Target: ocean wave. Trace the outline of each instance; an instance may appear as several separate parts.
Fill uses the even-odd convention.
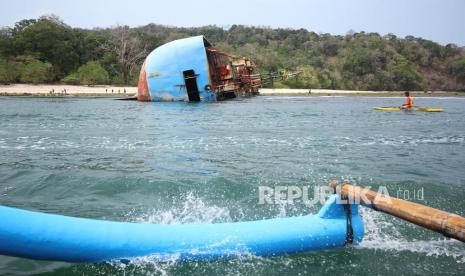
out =
[[[207,160],[216,160],[215,156],[209,157],[211,153],[220,152],[234,152],[242,157],[251,156],[258,152],[262,155],[266,153],[279,152],[283,157],[292,152],[310,153],[319,155],[326,150],[328,156],[332,154],[349,149],[356,150],[361,148],[378,146],[387,147],[415,147],[425,145],[461,146],[465,145],[465,136],[401,136],[393,137],[371,136],[335,136],[331,137],[315,136],[285,136],[268,137],[250,136],[246,138],[238,135],[223,137],[211,136],[207,137],[189,138],[182,137],[135,139],[105,136],[97,137],[84,137],[77,139],[69,139],[46,136],[25,136],[14,138],[0,138],[0,150],[15,152],[16,157],[23,153],[28,155],[30,151],[39,152],[48,156],[60,156],[74,154],[79,155],[93,154],[97,149],[104,155],[113,154],[119,152],[133,152],[139,156],[151,153],[158,152],[158,156],[165,155],[165,159],[177,159],[171,152],[177,152],[181,159],[176,161],[189,161],[192,156],[196,157],[200,154]]]
[[[378,145],[399,146],[404,145],[408,145],[415,146],[423,144],[442,144],[446,145],[457,144],[464,144],[465,140],[465,136],[434,136],[416,137],[410,136],[386,137],[376,137],[372,137],[364,138],[360,145],[365,146]],[[362,141],[362,139],[359,140]]]

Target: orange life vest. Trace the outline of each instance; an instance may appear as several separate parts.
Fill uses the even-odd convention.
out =
[[[412,96],[408,96],[407,99],[407,101],[406,106],[409,107],[409,108],[413,106],[414,102],[413,103],[413,98]]]

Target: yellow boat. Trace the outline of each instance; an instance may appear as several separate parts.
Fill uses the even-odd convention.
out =
[[[400,107],[373,107],[374,110],[386,111],[390,111],[409,110],[417,111],[430,112],[442,112],[445,111],[441,108],[420,107],[414,107],[410,109],[403,109]]]
[[[426,112],[443,112],[443,109],[441,108],[436,108],[422,107],[418,107],[418,110]]]
[[[374,107],[372,108],[376,110],[387,111],[397,111],[402,109],[399,107]]]

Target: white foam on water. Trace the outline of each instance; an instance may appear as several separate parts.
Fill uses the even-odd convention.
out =
[[[159,210],[153,209],[148,211],[141,215],[134,215],[133,211],[127,215],[131,217],[131,220],[140,223],[163,224],[212,223],[232,222],[229,210],[226,208],[206,204],[201,198],[197,197],[191,192],[181,197],[183,203],[181,206],[172,208],[165,210]],[[131,258],[127,260],[116,260],[109,262],[117,271],[126,272],[133,267],[137,268],[137,272],[149,275],[169,275],[172,268],[180,262],[181,258],[181,254],[155,254],[148,256]],[[241,262],[244,260],[249,260],[255,258],[260,258],[251,254],[245,247],[238,245],[236,250],[231,250],[228,254],[235,257],[231,259],[234,262]],[[192,256],[199,255],[204,255],[206,250],[210,252],[209,248],[216,248],[224,243],[228,242],[228,237],[225,240],[214,243],[208,248],[193,249],[189,252]]]
[[[231,136],[224,139],[220,137],[210,137],[207,139],[192,139],[174,138],[168,141],[166,140],[157,141],[148,139],[142,140],[133,140],[122,138],[100,137],[85,137],[78,140],[69,140],[61,138],[30,136],[26,137],[20,137],[13,139],[0,139],[0,149],[15,150],[30,150],[45,151],[59,149],[79,149],[90,150],[99,149],[133,151],[140,150],[144,151],[163,150],[183,150],[202,149],[206,151],[217,149],[223,149],[232,146],[253,146],[262,148],[265,147],[290,147],[307,148],[310,146],[318,146],[327,141],[325,139],[311,136],[302,137],[270,138],[262,138],[251,136],[245,141],[243,137],[237,136]],[[427,144],[461,145],[465,144],[465,136],[444,136],[432,135],[415,137],[411,136],[386,137],[382,136],[358,137],[332,137],[335,141],[337,146],[341,147],[353,145],[368,146],[376,145],[389,146],[402,146],[404,145],[415,146]],[[220,142],[227,140],[225,144]]]
[[[138,274],[149,275],[169,275],[169,269],[174,266],[178,262],[180,258],[180,254],[173,254],[169,256],[164,256],[154,255],[142,257],[132,258],[123,262],[119,260],[108,262],[112,267],[121,273],[126,274],[126,272],[131,270],[131,267],[136,267]],[[95,270],[99,270],[98,265],[92,265]]]
[[[361,142],[360,145],[365,146],[378,145],[399,146],[404,145],[408,145],[415,146],[423,144],[465,144],[465,137],[461,136],[438,136],[420,137],[400,136],[392,138],[380,137],[368,137],[367,141]],[[354,139],[355,141],[362,140],[361,138],[357,139]]]
[[[396,225],[386,220],[386,215],[366,208],[359,208],[365,225],[365,234],[362,242],[356,247],[360,248],[387,251],[397,251],[395,252],[406,251],[424,254],[427,256],[438,257],[442,256],[451,257],[458,263],[465,263],[465,246],[459,241],[445,238],[441,238],[430,240],[410,240],[405,237],[396,229]]]
[[[123,262],[117,260],[107,263],[119,272],[125,274],[129,272],[137,272],[137,274],[146,275],[172,275],[173,273],[172,269],[179,265],[181,261],[181,256],[178,254],[173,254],[168,256],[164,255],[154,255],[143,257],[132,258]],[[250,271],[251,268],[254,272],[261,267],[266,267],[267,264],[276,264],[277,260],[275,260],[254,255],[247,252],[239,252],[241,253],[230,252],[232,257],[232,258],[220,261],[228,264],[226,265],[222,264],[222,269],[224,269],[226,275],[238,275],[244,273],[241,271]],[[200,262],[194,261],[190,263],[195,267],[203,264]],[[97,265],[91,265],[95,271],[99,271],[99,266]],[[288,261],[287,260],[285,264],[286,266]]]
[[[232,221],[229,210],[227,208],[215,206],[209,206],[201,199],[197,197],[191,192],[182,197],[183,203],[181,206],[168,209],[169,210],[158,210],[154,209],[146,213],[139,217],[135,218],[135,221],[139,223],[162,224],[176,224],[199,223],[209,224],[208,223],[230,222]]]

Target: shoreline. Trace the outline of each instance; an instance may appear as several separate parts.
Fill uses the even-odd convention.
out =
[[[261,96],[317,96],[350,96],[373,97],[403,97],[405,92],[406,91],[366,91],[344,90],[313,89],[282,89],[260,88],[259,92]],[[451,91],[452,92],[444,91],[410,91],[410,94],[415,97],[465,97],[465,92]]]
[[[98,85],[94,86],[76,85],[46,84],[40,84],[36,85],[30,84],[12,84],[10,85],[0,85],[0,96],[25,97],[23,96],[30,97],[134,97],[137,93],[137,87],[125,86],[120,87],[107,85]]]
[[[131,86],[125,86],[121,87],[105,85],[88,86],[80,85],[43,84],[36,85],[30,84],[12,84],[10,85],[0,85],[0,96],[21,97],[129,97],[133,97],[137,95],[137,87]],[[349,96],[372,97],[403,97],[405,91],[365,91],[343,90],[311,89],[283,89],[259,88],[259,96],[312,96],[316,97],[320,96]],[[411,95],[415,97],[465,97],[465,92],[443,91],[410,91]]]

